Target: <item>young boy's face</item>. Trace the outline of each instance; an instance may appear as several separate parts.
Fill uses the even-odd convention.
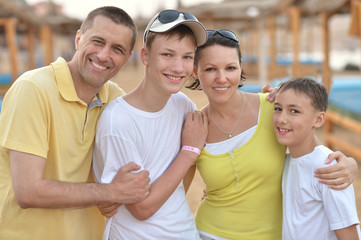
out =
[[[196,45],[193,36],[186,36],[180,40],[178,36],[165,37],[167,36],[160,35],[155,38],[151,45],[150,49],[144,48],[142,50],[142,60],[147,69],[147,74],[146,79],[152,84],[156,86],[158,93],[163,92],[166,94],[170,94],[179,92],[193,71],[193,64]]]
[[[312,152],[315,146],[315,129],[323,125],[325,114],[326,113],[318,111],[312,106],[310,98],[304,94],[296,93],[293,89],[289,89],[282,92],[277,93],[274,105],[273,122],[274,129],[279,143],[288,146],[292,156],[298,155],[300,156]]]

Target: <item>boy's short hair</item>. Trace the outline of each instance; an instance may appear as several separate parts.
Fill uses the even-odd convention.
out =
[[[323,85],[312,79],[308,78],[294,78],[296,79],[291,79],[287,81],[280,83],[278,93],[281,93],[289,89],[290,89],[294,90],[296,94],[303,94],[310,98],[312,106],[317,110],[321,111],[326,112],[328,103],[328,94],[327,90],[324,85]]]
[[[167,38],[168,38],[175,36],[179,38],[177,39],[182,39],[185,37],[190,37],[195,40],[194,41],[194,42],[196,46],[196,42],[193,31],[187,26],[185,25],[179,25],[165,32],[149,32],[146,37],[145,46],[146,48],[151,49],[151,46],[155,38],[160,36],[164,36]]]

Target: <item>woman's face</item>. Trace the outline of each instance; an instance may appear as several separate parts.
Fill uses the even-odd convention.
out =
[[[204,92],[210,101],[223,102],[229,100],[238,89],[241,75],[241,67],[237,48],[235,48],[219,45],[214,45],[202,49],[199,53],[197,66],[195,69],[194,76],[199,79],[201,87]]]

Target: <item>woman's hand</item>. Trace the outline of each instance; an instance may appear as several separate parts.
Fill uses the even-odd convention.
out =
[[[351,157],[347,157],[341,152],[337,151],[330,154],[327,159],[326,164],[331,163],[335,158],[338,163],[331,166],[317,169],[315,172],[315,177],[319,178],[319,182],[327,185],[331,188],[337,190],[342,190],[346,188],[353,183],[358,173],[358,165],[355,159]]]

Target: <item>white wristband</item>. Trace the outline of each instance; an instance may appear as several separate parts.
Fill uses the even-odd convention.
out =
[[[188,146],[184,145],[186,146],[182,146],[181,150],[184,150],[193,152],[199,155],[200,155],[200,151],[201,153],[200,149],[196,148],[197,147]]]

